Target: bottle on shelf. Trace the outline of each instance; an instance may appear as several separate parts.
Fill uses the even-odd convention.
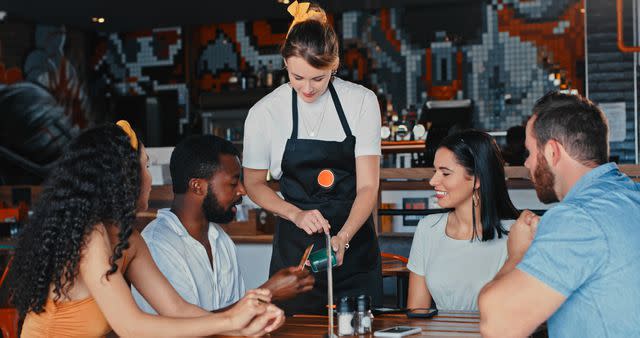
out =
[[[251,73],[252,72],[247,71],[247,76],[246,74],[247,80],[247,89],[252,89],[256,88],[257,78],[256,74],[255,72]]]
[[[233,91],[240,89],[240,73],[238,72],[233,72],[231,76],[229,77],[228,82],[228,90]]]
[[[256,88],[262,88],[264,85],[265,76],[264,69],[265,69],[263,64],[261,60],[259,60],[255,71],[256,77]]]
[[[265,83],[267,88],[272,88],[274,84],[273,79],[274,74],[272,61],[270,59],[266,68],[266,76]]]
[[[240,89],[243,91],[247,90],[247,75],[245,71],[243,70],[239,72],[240,80]]]

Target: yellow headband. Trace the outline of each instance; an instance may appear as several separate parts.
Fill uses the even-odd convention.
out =
[[[115,123],[117,124],[128,136],[130,140],[130,143],[133,149],[137,151],[138,149],[138,140],[135,132],[131,127],[129,123],[125,120],[120,120]]]
[[[287,10],[294,18],[291,24],[287,33],[287,37],[294,25],[310,19],[316,20],[322,23],[326,23],[327,19],[325,14],[321,11],[315,8],[309,10],[310,6],[309,2],[302,3],[298,3],[298,1],[295,1],[288,6]]]

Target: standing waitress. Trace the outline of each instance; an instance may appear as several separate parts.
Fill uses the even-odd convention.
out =
[[[380,253],[372,219],[372,211],[376,203],[379,184],[380,130],[380,110],[375,94],[365,87],[334,77],[339,64],[338,39],[323,10],[315,5],[294,2],[287,10],[295,17],[281,51],[290,81],[271,92],[252,107],[245,122],[243,163],[244,167],[244,183],[249,197],[260,206],[281,216],[274,238],[270,270],[271,275],[283,267],[297,265],[306,247],[314,242],[314,250],[325,248],[325,233],[330,233],[332,247],[336,254],[338,265],[333,274],[335,296],[367,294],[372,297],[374,306],[382,304],[382,285]],[[299,313],[325,313],[327,287],[325,274],[318,276],[313,290],[294,299],[280,304],[288,315]],[[266,184],[267,171],[279,181],[283,199]]]

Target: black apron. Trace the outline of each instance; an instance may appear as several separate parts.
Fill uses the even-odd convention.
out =
[[[304,139],[298,139],[298,112],[296,91],[292,89],[292,109],[293,125],[291,137],[287,141],[281,164],[283,174],[280,180],[280,190],[285,200],[303,210],[318,209],[331,225],[330,233],[333,237],[339,232],[348,217],[356,195],[355,138],[351,132],[339,99],[333,86],[330,81],[329,89],[346,137],[342,142]],[[343,296],[371,295],[374,306],[382,306],[382,284],[380,252],[373,223],[373,217],[369,217],[366,222],[350,240],[350,247],[345,253],[342,266],[333,268],[334,296],[336,300]],[[305,249],[309,244],[314,243],[314,250],[326,248],[324,233],[309,235],[293,223],[281,218],[278,222],[274,236],[272,257],[270,267],[270,276],[283,268],[297,265]],[[278,303],[288,315],[299,313],[326,313],[327,295],[327,271],[315,274],[316,281],[313,290],[290,300]],[[322,187],[318,178],[318,174],[324,170],[330,170],[334,176],[333,185]]]

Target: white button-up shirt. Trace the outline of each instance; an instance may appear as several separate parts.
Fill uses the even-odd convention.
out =
[[[168,209],[160,209],[156,219],[147,225],[141,233],[157,266],[180,295],[188,302],[199,306],[209,311],[225,307],[238,301],[245,294],[245,286],[238,267],[236,249],[231,239],[220,226],[214,223],[210,223],[208,234],[213,260],[213,269],[204,246],[190,235],[177,216]],[[135,300],[142,310],[148,313],[156,314],[154,310],[133,286],[132,291]]]

